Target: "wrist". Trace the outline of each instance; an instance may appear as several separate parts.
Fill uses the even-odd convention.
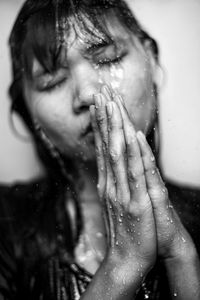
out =
[[[186,264],[190,263],[189,264],[193,263],[199,259],[197,251],[195,246],[192,240],[182,240],[182,242],[177,243],[176,246],[174,246],[172,251],[170,251],[170,255],[162,260],[166,266],[169,266],[173,264],[176,265],[180,264],[181,265]]]
[[[107,264],[108,263],[111,267],[111,276],[113,276],[113,281],[115,281],[115,284],[120,284],[126,277],[126,280],[132,282],[137,283],[137,282],[141,284],[144,279],[149,272],[152,268],[154,264],[149,262],[147,259],[145,259],[131,255],[124,256],[119,253],[113,250],[108,253],[108,254],[105,259]],[[117,274],[118,276],[115,275]]]

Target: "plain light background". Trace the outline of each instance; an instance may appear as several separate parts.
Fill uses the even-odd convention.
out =
[[[188,184],[200,187],[200,84],[200,0],[127,0],[134,11],[137,17],[150,34],[158,41],[160,48],[160,60],[164,75],[162,82],[159,100],[160,112],[161,151],[160,151],[162,167],[166,178],[168,178],[184,184]],[[9,124],[9,99],[7,94],[7,90],[10,82],[10,71],[9,56],[7,44],[7,39],[15,17],[23,1],[21,0],[0,0],[0,115],[0,134],[1,138],[0,149],[0,182],[11,182],[21,180],[28,180],[39,175],[42,171],[31,142],[31,138],[23,127],[19,120],[14,119],[17,128],[29,141],[24,142],[14,135]]]

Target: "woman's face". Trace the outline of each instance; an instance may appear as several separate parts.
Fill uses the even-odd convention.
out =
[[[112,42],[102,42],[101,38],[92,40],[89,45],[82,39],[76,37],[72,29],[70,35],[71,43],[68,49],[66,58],[63,50],[63,64],[54,74],[47,74],[36,59],[33,62],[33,80],[24,79],[24,92],[27,105],[33,118],[42,128],[53,143],[60,151],[64,155],[70,158],[82,159],[85,161],[90,161],[95,160],[95,151],[93,134],[90,125],[90,121],[89,106],[94,103],[94,95],[100,92],[101,88],[104,84],[110,85],[114,90],[122,95],[127,109],[136,129],[147,133],[151,126],[155,115],[156,105],[156,101],[153,89],[154,76],[156,65],[148,44],[142,46],[136,37],[123,28],[115,18],[110,18],[108,24],[108,29],[112,36]]]

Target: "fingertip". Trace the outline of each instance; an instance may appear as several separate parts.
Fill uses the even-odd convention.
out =
[[[89,110],[91,115],[94,116],[95,112],[95,106],[94,105],[90,105]]]
[[[112,117],[113,111],[113,102],[111,101],[107,103],[106,106],[106,111],[109,118]]]

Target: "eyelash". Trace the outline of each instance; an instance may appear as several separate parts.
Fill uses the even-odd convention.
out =
[[[57,88],[58,88],[64,84],[67,79],[67,77],[64,78],[59,81],[54,83],[50,83],[46,85],[46,86],[41,89],[41,91],[46,92],[50,92],[56,89]]]
[[[107,66],[111,66],[109,65],[120,63],[122,59],[124,56],[125,55],[120,55],[122,56],[118,56],[113,59],[104,59],[97,62],[97,65],[100,67]]]

